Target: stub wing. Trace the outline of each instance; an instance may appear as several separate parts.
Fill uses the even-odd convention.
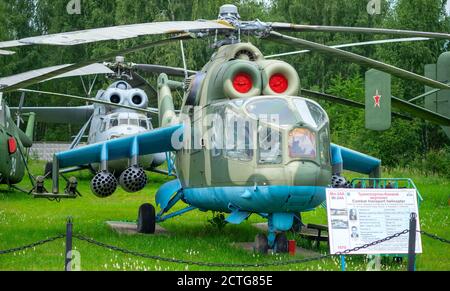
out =
[[[170,126],[172,127],[161,128],[137,135],[120,138],[71,150],[65,152],[57,153],[55,156],[60,168],[72,167],[89,164],[98,163],[105,161],[117,160],[131,158],[134,156],[140,156],[179,150],[178,146],[182,141],[183,125]]]
[[[373,177],[377,177],[381,174],[380,172],[381,164],[381,160],[375,158],[367,155],[344,147],[332,143],[331,149],[332,155],[332,160],[333,170],[334,174],[340,174],[344,170],[346,170],[369,175]]]

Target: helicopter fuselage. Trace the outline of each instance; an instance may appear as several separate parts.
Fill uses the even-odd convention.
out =
[[[325,201],[325,189],[330,186],[332,171],[330,156],[330,142],[328,117],[325,112],[316,102],[299,97],[277,96],[257,96],[255,97],[215,103],[195,113],[203,118],[203,126],[197,125],[195,119],[190,126],[191,133],[185,131],[185,143],[183,148],[177,155],[176,165],[178,175],[182,185],[185,200],[198,208],[224,212],[231,212],[236,209],[257,213],[292,212],[296,213],[312,210]],[[196,132],[201,128],[201,133]]]
[[[9,107],[8,108],[0,93],[0,147],[1,151],[0,158],[0,184],[14,185],[19,183],[22,181],[25,174],[25,167],[26,159],[24,155],[25,151],[25,147],[29,148],[32,144],[31,137],[28,136],[18,128],[11,117],[11,113]],[[34,125],[34,116],[29,118],[29,124],[28,128],[32,128]],[[32,135],[32,130],[29,134]]]
[[[287,220],[283,219],[276,221],[291,221],[296,213],[312,210],[325,201],[326,187],[330,186],[333,172],[331,164],[329,122],[328,116],[319,104],[306,98],[297,97],[300,89],[300,79],[294,68],[287,63],[265,60],[261,52],[251,44],[240,43],[221,47],[202,71],[190,79],[189,88],[185,95],[180,116],[174,117],[171,95],[167,76],[162,75],[159,79],[160,126],[184,123],[183,148],[177,152],[175,163],[183,201],[202,210],[257,213],[263,215],[286,214]]]
[[[145,114],[132,109],[117,108],[103,105],[94,105],[94,114],[91,123],[88,139],[88,144],[95,144],[127,136],[137,135],[153,129],[151,119]],[[96,98],[97,99],[122,105],[131,106],[138,108],[147,108],[148,104],[148,98],[143,90],[131,88],[129,84],[122,81],[113,83],[106,91],[99,91]],[[139,165],[143,165],[146,169],[161,165],[165,160],[165,154],[140,156],[138,160]],[[129,159],[122,159],[108,162],[108,170],[118,176],[131,166]],[[100,170],[101,164],[93,164],[94,169]]]

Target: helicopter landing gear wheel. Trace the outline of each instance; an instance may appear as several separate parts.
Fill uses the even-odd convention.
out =
[[[262,234],[258,234],[255,239],[255,243],[254,248],[255,252],[261,254],[267,254],[269,249],[268,240],[266,236]]]
[[[275,252],[280,254],[287,253],[288,253],[288,240],[285,232],[277,234],[275,241]]]
[[[138,220],[137,229],[138,233],[145,234],[153,234],[155,233],[156,225],[156,220],[155,209],[153,205],[149,204],[143,204],[139,209],[138,216]]]

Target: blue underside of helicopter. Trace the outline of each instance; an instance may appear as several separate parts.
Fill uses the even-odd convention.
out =
[[[227,220],[229,223],[238,224],[247,219],[252,213],[256,213],[268,218],[270,227],[276,231],[284,231],[289,230],[292,226],[294,217],[297,213],[309,211],[314,209],[326,200],[326,187],[304,186],[247,186],[215,187],[182,189],[179,180],[174,180],[167,183],[160,188],[156,195],[156,201],[162,210],[161,216],[169,211],[177,201],[182,200],[189,204],[192,209],[209,210],[231,213]]]
[[[173,180],[162,186],[156,194],[156,201],[162,210],[159,216],[159,220],[166,220],[162,216],[170,210],[180,199],[190,205],[186,209],[168,216],[167,219],[194,209],[217,211],[231,213],[227,219],[228,223],[237,224],[245,221],[253,212],[269,219],[269,231],[288,231],[292,226],[294,218],[297,213],[310,211],[316,208],[326,200],[326,187],[320,186],[292,186],[282,185],[260,186],[239,186],[192,188],[183,189],[180,180]],[[382,165],[380,160],[338,145],[331,144],[332,166],[341,165],[343,169],[360,173],[371,174]]]
[[[235,186],[231,187],[218,187],[182,189],[184,200],[188,203],[201,209],[225,212],[246,211],[253,213],[273,213],[290,212],[295,213],[308,211],[315,208],[325,201],[326,197],[326,187],[302,186]]]

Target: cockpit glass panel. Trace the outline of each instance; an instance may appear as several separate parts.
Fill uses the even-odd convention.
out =
[[[147,120],[139,120],[140,126],[141,127],[147,129],[148,129],[148,127]]]
[[[139,120],[137,119],[130,119],[129,121],[129,125],[131,125],[138,126],[139,124]]]
[[[294,114],[291,110],[287,101],[282,99],[262,99],[252,101],[248,104],[246,108],[249,113],[255,118],[262,120],[268,121],[269,123],[276,124],[283,126],[296,124],[297,122],[296,118]]]
[[[293,101],[304,123],[309,125],[314,128],[321,128],[327,121],[327,117],[324,111],[320,107],[313,103],[303,99],[294,99]]]
[[[312,116],[316,122],[318,126],[318,128],[321,128],[328,120],[328,119],[323,109],[311,102],[308,102],[307,104]]]
[[[317,157],[316,134],[305,128],[298,128],[291,131],[289,135],[289,150],[290,158],[299,158],[316,159]]]
[[[115,119],[111,119],[110,122],[110,128],[113,127],[119,126],[118,125],[118,119],[114,118]]]
[[[104,132],[107,128],[107,121],[103,121],[101,125],[100,132]]]
[[[324,127],[319,134],[320,143],[319,146],[321,164],[323,165],[330,166],[331,164],[330,139],[328,129],[328,127]]]
[[[119,122],[120,125],[128,125],[128,119],[120,119]]]
[[[250,120],[243,117],[235,113],[231,110],[227,110],[225,114],[225,124],[226,122],[225,130],[225,156],[231,159],[243,161],[251,161],[253,158],[253,125]]]

